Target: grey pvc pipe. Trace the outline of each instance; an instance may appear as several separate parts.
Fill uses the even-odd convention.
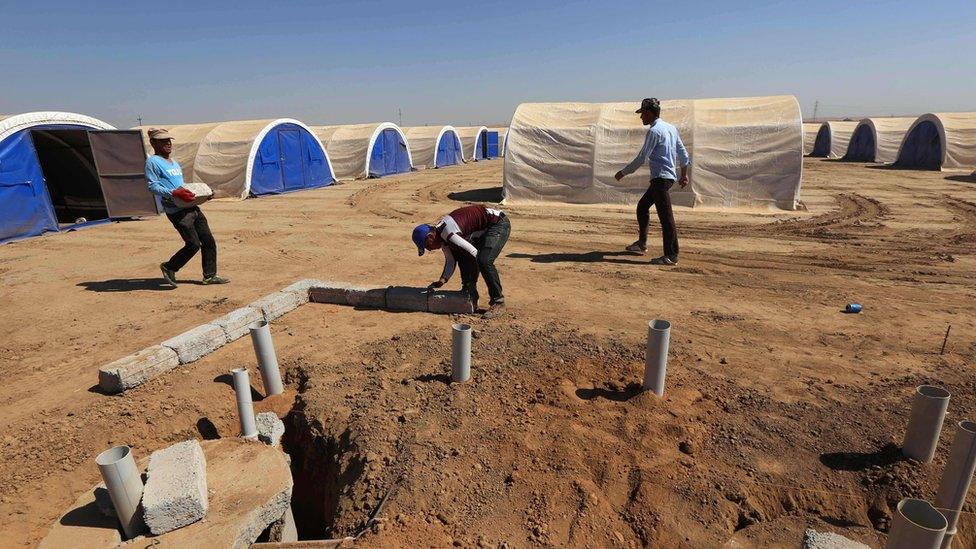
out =
[[[946,517],[948,525],[941,547],[947,549],[951,546],[952,540],[956,532],[956,525],[976,468],[976,422],[965,420],[959,423],[950,449],[948,458],[935,500],[935,505]]]
[[[246,368],[238,368],[232,370],[233,380],[239,414],[241,429],[241,436],[246,439],[253,440],[257,439],[257,430],[251,394],[251,390],[248,373]]]
[[[902,447],[903,455],[922,463],[928,463],[932,461],[937,447],[944,419],[950,398],[950,392],[943,388],[929,385],[918,386],[913,400],[910,418]]]
[[[452,325],[452,373],[451,378],[453,382],[467,382],[470,378],[471,338],[471,326],[467,324],[461,324],[460,323]]]
[[[655,319],[648,322],[648,332],[646,344],[645,369],[643,384],[643,389],[653,391],[658,397],[663,397],[664,392],[669,344],[669,339],[671,324],[668,320]]]
[[[905,498],[898,503],[889,532],[885,549],[939,549],[942,542],[948,524],[945,517],[928,502],[923,500]]]
[[[139,507],[144,487],[140,473],[137,467],[130,446],[120,445],[103,451],[96,457],[96,462],[109,494],[117,515],[127,539],[132,539],[140,534],[144,525]]]
[[[278,361],[271,336],[270,327],[267,321],[262,320],[252,323],[249,327],[250,334],[265,391],[266,396],[280,394],[284,392]]]

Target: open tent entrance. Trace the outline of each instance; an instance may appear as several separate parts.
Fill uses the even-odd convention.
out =
[[[853,134],[844,160],[867,162],[874,162],[876,154],[875,134],[872,128],[869,124],[861,124]]]
[[[931,121],[927,120],[917,124],[905,138],[895,166],[939,170],[942,164],[942,143],[939,128]]]
[[[823,124],[817,134],[814,146],[810,156],[815,157],[826,157],[830,155],[831,141],[831,133],[828,125]]]
[[[109,216],[104,195],[100,185],[87,130],[73,129],[52,129],[38,130],[31,130],[31,137],[57,221],[60,226],[108,219]]]
[[[475,148],[475,160],[481,160],[491,158],[489,157],[488,138],[488,134],[487,130],[482,130],[477,136]]]

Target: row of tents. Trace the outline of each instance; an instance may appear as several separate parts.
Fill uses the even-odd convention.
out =
[[[182,165],[185,181],[207,183],[218,198],[242,198],[324,187],[338,180],[378,177],[424,168],[438,168],[497,157],[503,154],[505,129],[443,126],[401,127],[391,123],[327,126],[309,126],[295,119],[282,119],[165,126],[174,137],[173,157]],[[100,120],[80,114],[61,112],[39,112],[0,117],[0,243],[113,219],[159,215],[159,202],[146,188],[144,169],[146,155],[152,153],[147,136],[149,125],[121,131]]]
[[[891,164],[895,167],[918,169],[976,169],[976,112],[960,113],[930,113],[917,117],[865,118],[859,121],[831,121],[820,123],[804,123],[804,151],[808,156],[841,159],[853,161]]]

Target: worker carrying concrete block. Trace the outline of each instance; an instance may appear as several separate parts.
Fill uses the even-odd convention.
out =
[[[430,288],[439,288],[449,281],[457,264],[461,269],[462,290],[467,291],[477,311],[479,297],[477,287],[479,274],[483,276],[489,292],[489,308],[482,316],[487,319],[496,318],[505,312],[505,301],[499,276],[494,263],[508,239],[512,225],[504,212],[481,205],[470,205],[453,211],[434,225],[426,224],[418,225],[413,231],[412,238],[421,256],[428,250],[442,249],[445,259],[444,268],[439,279],[430,284]]]

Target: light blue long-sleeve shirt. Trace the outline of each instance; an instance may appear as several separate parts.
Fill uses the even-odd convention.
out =
[[[182,169],[176,160],[168,160],[156,155],[152,155],[146,160],[145,171],[149,190],[160,197],[165,212],[169,214],[178,212],[182,209],[175,204],[171,192],[184,184]]]
[[[626,175],[633,173],[645,163],[649,163],[651,174],[651,179],[660,178],[677,180],[676,163],[682,167],[687,166],[690,162],[688,154],[675,127],[659,118],[648,129],[643,146],[634,160],[621,170]]]

